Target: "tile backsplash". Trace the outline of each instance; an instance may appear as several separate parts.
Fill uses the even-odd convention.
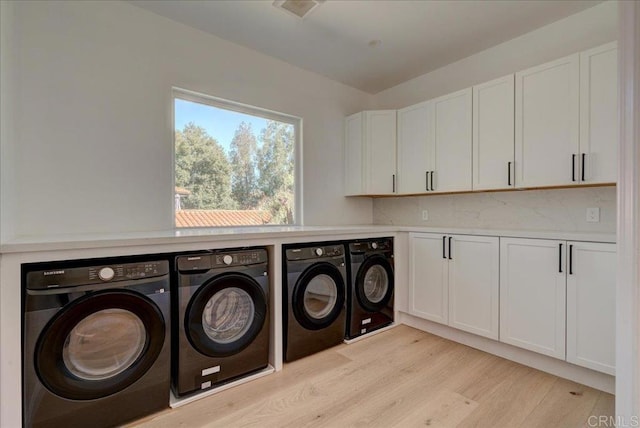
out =
[[[599,187],[538,190],[514,190],[514,191],[384,198],[373,199],[373,219],[375,224],[435,227],[461,227],[512,230],[539,230],[552,231],[616,233],[616,186]],[[600,221],[596,223],[586,222],[586,208],[600,207]],[[422,220],[422,212],[428,210],[428,220]]]

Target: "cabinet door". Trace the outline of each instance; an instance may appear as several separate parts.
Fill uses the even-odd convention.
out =
[[[567,279],[567,361],[579,365],[610,374],[615,376],[615,342],[616,248],[615,244],[569,242],[569,263]]]
[[[521,187],[536,187],[578,184],[579,102],[579,53],[571,56],[517,73],[516,74],[516,107],[515,124],[516,186]]]
[[[618,108],[617,80],[617,44],[615,42],[584,52],[580,53],[580,150],[580,178],[581,182],[594,183],[613,183],[617,181]]]
[[[446,192],[471,190],[472,148],[472,88],[464,90],[438,98],[433,100],[434,108],[434,132],[435,156],[435,167],[432,186],[436,192]]]
[[[566,278],[565,274],[566,254],[566,245],[565,241],[507,238],[500,238],[500,341],[564,360],[565,356],[565,324]]]
[[[431,130],[433,126],[433,102],[425,102],[398,111],[397,116],[398,124],[398,183],[397,192],[406,194],[417,193],[424,193],[428,191],[428,173],[433,169],[433,156],[434,150]]]
[[[365,111],[365,165],[366,189],[368,194],[391,194],[395,192],[396,168],[396,110],[381,110],[377,111]]]
[[[514,74],[473,87],[473,190],[505,189],[514,186],[514,100]]]
[[[447,256],[449,260],[449,325],[462,330],[497,340],[499,323],[499,237],[452,235]]]
[[[362,162],[363,152],[363,113],[358,113],[345,118],[344,163],[344,186],[346,195],[359,195],[364,193],[363,184],[363,166]]]
[[[410,233],[410,268],[409,288],[410,314],[444,324],[448,323],[447,261],[444,257],[444,249],[445,237],[439,234],[417,233]]]

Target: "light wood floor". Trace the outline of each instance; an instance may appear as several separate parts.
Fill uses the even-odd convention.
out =
[[[286,365],[282,371],[228,390],[176,409],[166,411],[137,423],[137,427],[292,427],[458,427],[589,427],[589,416],[614,415],[614,401],[613,396],[406,326],[399,326],[390,330],[349,345],[342,345]]]

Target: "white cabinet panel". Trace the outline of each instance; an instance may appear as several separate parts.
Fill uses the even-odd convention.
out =
[[[434,121],[435,171],[433,177],[433,182],[430,186],[437,192],[465,191],[471,190],[472,146],[472,89],[468,88],[433,100],[434,110]]]
[[[618,108],[617,77],[617,44],[615,42],[580,53],[580,171],[580,181],[587,183],[611,183],[617,181]]]
[[[495,237],[456,235],[446,235],[426,233],[411,233],[410,238],[410,314],[417,316],[490,338],[498,339],[499,290],[499,240]]]
[[[433,170],[434,148],[432,135],[433,123],[433,102],[425,102],[397,111],[398,138],[398,184],[397,191],[402,194],[423,193],[429,191],[428,182],[429,178],[428,174]]]
[[[507,238],[500,238],[500,341],[561,359],[565,359],[565,321],[566,281],[565,277],[566,245],[565,241]]]
[[[448,255],[449,261],[449,326],[497,340],[498,336],[499,318],[499,238],[495,237],[477,236],[453,235],[448,237],[449,243]]]
[[[396,167],[396,110],[381,110],[379,111],[365,111],[365,164],[366,190],[368,194],[391,194],[395,192]]]
[[[410,314],[433,321],[445,324],[448,322],[447,261],[443,256],[444,252],[443,246],[444,236],[439,234],[429,234],[425,233],[415,234],[411,233],[410,238],[410,260],[409,267],[410,271],[409,286]]]
[[[615,326],[616,244],[569,242],[569,265],[567,275],[567,361],[579,365],[610,374],[615,375]]]
[[[578,184],[579,122],[579,53],[520,72],[516,73],[515,92],[516,98],[515,131],[516,186],[521,187],[536,187]]]
[[[379,110],[377,111],[365,111],[350,116],[345,119],[344,162],[345,195],[386,194],[391,194],[395,193],[396,167],[396,110]]]
[[[473,87],[473,190],[504,189],[513,187],[515,182],[514,167],[514,74],[479,85]]]
[[[357,113],[346,118],[345,121],[344,172],[344,181],[345,195],[359,195],[364,193],[363,180],[363,113]]]

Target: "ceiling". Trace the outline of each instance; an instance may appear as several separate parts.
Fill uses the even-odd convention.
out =
[[[195,1],[189,0],[131,0],[132,4],[254,50],[361,90],[373,94],[593,6],[602,1],[566,0],[327,0],[302,19],[273,6],[272,0]]]

